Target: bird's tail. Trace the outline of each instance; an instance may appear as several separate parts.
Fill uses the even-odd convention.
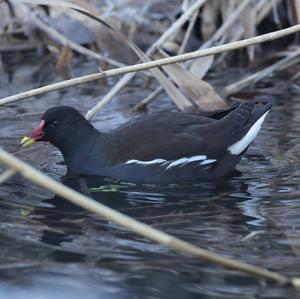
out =
[[[267,102],[261,102],[247,102],[242,104],[234,111],[227,117],[232,117],[234,121],[234,125],[233,132],[236,131],[235,135],[239,138],[235,142],[228,147],[229,152],[234,155],[238,155],[245,151],[245,150],[255,138],[260,130],[266,116],[271,108],[271,104]]]
[[[268,101],[263,101],[249,102],[251,101],[243,103],[228,115],[228,117],[233,118],[235,124],[239,126],[239,127],[244,126],[251,126],[255,124],[261,117],[271,109],[271,105]]]

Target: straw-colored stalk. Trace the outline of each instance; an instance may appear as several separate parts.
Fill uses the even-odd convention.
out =
[[[300,50],[300,49],[296,49],[293,53],[278,61],[272,65],[251,75],[236,82],[227,86],[226,85],[225,92],[226,96],[228,96],[236,93],[245,87],[252,83],[254,83],[268,76],[271,76],[274,72],[286,69],[288,67],[299,62]]]
[[[4,183],[7,180],[16,174],[16,170],[12,169],[8,169],[0,175],[0,184]]]
[[[52,38],[57,41],[62,45],[65,47],[68,47],[77,52],[100,61],[104,61],[114,66],[120,67],[125,66],[125,64],[109,58],[102,55],[86,48],[64,36],[64,35],[58,32],[58,31],[51,27],[36,16],[32,14],[31,19],[31,21],[41,30],[47,34],[50,38]]]
[[[236,20],[240,14],[247,6],[252,0],[244,0],[236,9],[231,15],[213,35],[210,39],[201,46],[200,49],[208,48],[209,47],[219,40]],[[162,86],[159,86],[148,96],[134,107],[133,110],[136,111],[144,109],[148,104],[155,100],[155,99],[163,90]],[[197,10],[192,16],[187,29],[183,40],[179,50],[178,55],[183,53],[196,21],[199,11]],[[114,96],[125,86],[124,82],[118,89],[114,88]],[[108,102],[103,99],[99,102],[99,107],[101,102],[105,102],[105,104]],[[106,99],[110,92],[104,97]],[[103,105],[97,110],[99,111],[103,106]],[[112,96],[107,98],[112,99]],[[188,61],[191,63],[193,61]],[[129,82],[128,80],[126,84]],[[168,31],[165,32],[168,33]]]
[[[191,17],[190,21],[189,26],[186,33],[185,38],[187,38],[191,32],[193,23],[196,19],[196,14],[200,8],[207,1],[196,1],[174,24],[148,49],[147,54],[149,56],[155,53],[157,49],[163,45],[165,41],[169,40],[174,37],[176,33],[181,27],[187,19],[187,17]],[[118,94],[122,88],[128,84],[133,77],[134,77],[135,73],[129,73],[119,80],[116,86],[114,86],[86,115],[87,119],[91,120],[94,115],[100,110],[102,109],[104,105],[111,101],[114,96]],[[240,14],[247,6],[252,0],[245,0],[240,3],[236,9],[230,17],[217,31],[212,37],[209,41],[202,45],[200,49],[206,48],[210,46],[222,36],[229,27],[233,24]],[[150,100],[154,99],[150,94]],[[181,48],[178,54],[181,54]],[[186,41],[183,41],[183,46]]]
[[[181,29],[184,23],[188,21],[193,14],[200,9],[200,7],[208,0],[197,0],[194,4],[181,15],[179,19],[172,24],[172,25],[146,52],[146,54],[149,58],[157,49],[157,48],[162,47],[167,40],[171,40],[175,37],[177,32]],[[96,113],[100,110],[108,103],[119,93],[121,89],[129,83],[135,75],[135,73],[128,73],[120,79],[106,95],[91,109],[87,112],[86,117],[90,121]]]
[[[162,93],[163,91],[163,87],[161,86],[159,86],[144,99],[139,103],[134,106],[133,111],[140,111],[146,108],[148,104],[149,104],[156,99],[156,97]]]
[[[100,79],[131,73],[165,65],[181,62],[211,55],[214,55],[228,51],[234,50],[261,43],[280,38],[300,31],[300,24],[262,35],[226,44],[214,47],[208,49],[204,49],[175,56],[152,61],[142,63],[104,71],[100,73],[96,73],[63,81],[38,88],[0,99],[0,105],[6,104],[48,92],[58,90],[88,82]]]
[[[296,278],[290,278],[279,273],[270,271],[266,269],[252,265],[216,254],[175,237],[132,218],[113,209],[93,200],[70,188],[58,182],[17,158],[11,154],[0,148],[0,163],[11,169],[18,172],[23,176],[38,185],[70,201],[75,204],[104,218],[125,227],[131,231],[170,248],[178,252],[189,254],[195,257],[218,264],[231,269],[240,271],[262,278],[274,281],[281,285],[286,286],[300,287],[300,279]]]
[[[188,42],[191,35],[197,19],[199,12],[199,10],[196,10],[192,16],[190,21],[189,22],[188,27],[185,34],[180,47],[178,51],[178,54],[181,54],[185,52],[185,48],[186,48]]]

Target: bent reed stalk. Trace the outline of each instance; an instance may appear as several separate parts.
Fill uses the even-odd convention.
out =
[[[287,28],[258,36],[222,45],[183,54],[161,59],[128,66],[113,69],[105,71],[71,79],[48,85],[10,96],[0,99],[0,105],[2,105],[38,95],[52,91],[58,90],[88,82],[105,78],[127,74],[152,68],[185,61],[216,54],[238,49],[257,44],[277,39],[300,31],[300,24]]]
[[[0,147],[0,163],[11,169],[18,172],[23,176],[38,185],[93,213],[115,223],[127,228],[129,230],[158,243],[164,245],[177,252],[189,254],[195,257],[221,265],[227,268],[239,271],[275,282],[283,286],[287,286],[300,287],[300,278],[290,278],[279,273],[270,271],[264,268],[251,265],[231,258],[227,258],[207,250],[201,248],[166,233],[134,219],[100,203],[58,182],[7,152]]]

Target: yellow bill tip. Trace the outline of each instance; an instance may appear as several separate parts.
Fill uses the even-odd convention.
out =
[[[25,136],[24,136],[21,141],[20,143],[23,147],[27,147],[31,146],[31,145],[36,143],[36,141],[32,138]]]

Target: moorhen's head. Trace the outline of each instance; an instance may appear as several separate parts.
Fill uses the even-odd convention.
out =
[[[55,146],[62,150],[63,148],[76,143],[81,142],[84,137],[89,135],[91,131],[95,130],[93,126],[75,109],[71,107],[65,106],[59,106],[48,109],[43,115],[37,128],[30,134],[22,139],[21,144],[25,147],[37,142],[41,141],[45,141],[49,142]]]

